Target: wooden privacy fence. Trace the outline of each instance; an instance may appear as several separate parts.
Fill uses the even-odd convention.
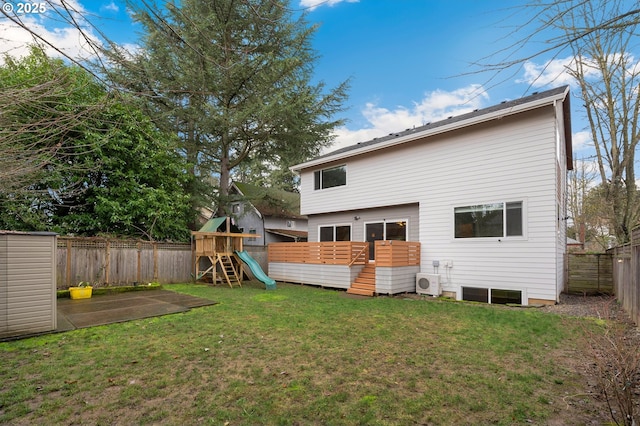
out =
[[[192,280],[193,264],[192,248],[190,243],[169,243],[138,240],[128,240],[76,237],[58,237],[57,248],[57,288],[65,288],[75,285],[82,280],[100,286],[118,285],[150,282],[169,283],[188,282]]]
[[[612,255],[609,253],[585,254],[579,253],[571,253],[567,255],[567,293],[581,294],[614,293],[613,278],[613,270]]]
[[[639,275],[640,267],[640,227],[637,227],[632,230],[630,243],[606,251],[612,254],[613,258],[613,272],[614,290],[618,301],[636,324],[640,326],[640,279]]]
[[[364,242],[340,241],[336,242],[276,243],[269,244],[268,249],[268,263],[291,263],[324,264],[343,265],[364,264],[368,262],[368,243]]]

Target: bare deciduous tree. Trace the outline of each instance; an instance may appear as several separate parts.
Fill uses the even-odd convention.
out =
[[[38,190],[48,191],[53,188],[37,188],[32,185],[44,174],[52,172],[53,167],[59,173],[63,173],[65,169],[72,169],[75,163],[71,157],[78,154],[79,141],[70,134],[85,125],[104,106],[100,104],[76,104],[69,99],[73,76],[63,70],[62,63],[57,64],[61,67],[57,72],[54,68],[45,79],[36,76],[21,78],[15,74],[29,71],[16,66],[6,65],[0,74],[4,76],[0,84],[3,100],[0,109],[0,196],[10,194],[15,195],[27,191],[32,192]],[[66,192],[78,189],[67,181]],[[9,81],[15,76],[15,82]],[[73,147],[69,144],[73,140]]]
[[[591,220],[585,207],[585,203],[590,189],[594,186],[597,173],[596,166],[593,162],[583,158],[574,161],[574,168],[569,172],[568,181],[568,189],[567,204],[568,212],[574,224],[572,237],[583,243],[585,242],[585,236],[587,232],[587,228],[590,224]]]
[[[607,219],[609,228],[620,244],[628,241],[630,231],[640,218],[635,177],[635,153],[640,137],[639,117],[640,111],[640,64],[632,52],[638,48],[640,13],[637,2],[621,0],[556,0],[551,2],[535,1],[516,11],[526,17],[523,25],[513,31],[509,36],[517,39],[505,49],[477,63],[486,71],[493,71],[493,79],[515,68],[519,70],[528,65],[534,59],[550,55],[552,59],[546,61],[544,67],[538,68],[539,78],[561,57],[568,55],[571,59],[566,61],[564,71],[572,76],[578,88],[575,94],[581,99],[588,125],[588,129],[595,147],[599,176],[606,201],[611,207],[611,214]],[[544,47],[529,54],[522,54],[534,41],[543,42]],[[543,83],[534,79],[532,85]],[[504,58],[495,62],[493,58]]]
[[[635,153],[640,137],[640,101],[638,95],[640,84],[640,68],[638,61],[631,52],[638,39],[636,34],[637,22],[622,27],[612,26],[604,30],[593,31],[583,35],[579,43],[573,41],[570,45],[574,60],[567,68],[568,73],[573,76],[579,87],[579,95],[584,104],[588,124],[594,144],[601,183],[605,199],[611,206],[611,216],[607,219],[619,243],[628,242],[631,228],[637,223],[639,216],[637,190],[635,178]],[[621,15],[622,2],[603,1],[599,2],[587,2],[580,8],[575,8],[557,23],[566,34],[574,33],[576,28],[595,27],[603,20],[603,15],[610,13]]]

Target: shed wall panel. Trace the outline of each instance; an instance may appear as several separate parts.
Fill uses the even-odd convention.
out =
[[[56,313],[56,239],[55,235],[11,234],[0,234],[0,262],[3,266],[0,275],[0,337],[8,337],[50,331],[55,330],[57,318]]]

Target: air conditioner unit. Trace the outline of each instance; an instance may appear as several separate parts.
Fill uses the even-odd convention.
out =
[[[441,293],[440,274],[418,273],[416,276],[416,293],[420,294],[424,294],[432,296],[439,296]]]

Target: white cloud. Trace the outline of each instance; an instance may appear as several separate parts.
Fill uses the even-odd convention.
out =
[[[526,83],[537,88],[549,85],[553,85],[557,86],[569,84],[573,84],[574,80],[567,71],[567,67],[571,66],[573,62],[573,57],[561,59],[556,59],[540,64],[528,61],[524,65],[524,77],[516,82],[521,83]]]
[[[576,80],[569,74],[568,70],[576,67],[575,57],[568,57],[566,58],[555,59],[539,64],[529,61],[524,64],[524,75],[522,79],[516,80],[516,82],[529,84],[533,87],[538,88],[551,85],[555,86],[564,85],[571,85],[576,88]],[[627,53],[623,56],[619,53],[608,56],[607,61],[611,64],[616,64],[612,68],[618,67],[620,63],[624,63],[628,74],[633,75],[640,73],[640,62],[636,59],[634,55]],[[602,81],[602,76],[599,65],[591,58],[582,58],[583,73],[588,81]]]
[[[119,10],[119,7],[113,1],[109,3],[101,5],[100,10],[103,11],[115,12],[116,14]]]
[[[579,132],[573,133],[572,138],[572,148],[574,153],[583,150],[593,147],[593,142],[591,137],[591,133],[587,131],[581,131]]]
[[[428,123],[467,113],[482,107],[489,97],[481,85],[472,85],[452,91],[437,90],[425,93],[422,100],[416,102],[409,108],[402,106],[397,106],[394,110],[380,107],[373,103],[367,103],[361,113],[370,126],[355,130],[351,130],[344,126],[335,130],[336,138],[334,144],[328,150],[331,151],[360,142],[366,141],[392,133],[424,125]]]
[[[309,10],[313,10],[318,7],[326,5],[329,6],[333,6],[337,4],[342,2],[355,3],[359,2],[359,0],[300,0],[300,6]]]
[[[85,11],[77,2],[65,2],[65,9],[60,9],[55,2],[48,4],[49,8],[46,13],[24,15],[19,18],[22,26],[5,18],[0,21],[0,40],[3,44],[0,48],[0,54],[7,54],[18,59],[29,54],[29,45],[37,44],[41,45],[49,56],[54,57],[64,56],[59,51],[72,58],[86,58],[95,54],[88,46],[87,37],[93,43],[98,43],[98,39],[88,26],[81,29],[66,24],[70,19],[69,13],[78,22],[83,23],[82,15]],[[0,64],[4,61],[0,56]],[[61,17],[60,13],[66,14]],[[29,29],[29,32],[23,26]]]

